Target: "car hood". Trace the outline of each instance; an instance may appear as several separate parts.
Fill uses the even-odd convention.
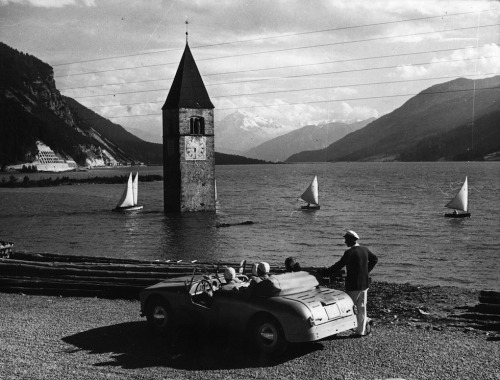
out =
[[[333,319],[342,318],[354,314],[353,303],[351,298],[344,292],[337,290],[324,287],[319,287],[309,291],[288,295],[282,297],[301,303],[307,307],[311,312],[313,320],[317,324],[323,323]]]

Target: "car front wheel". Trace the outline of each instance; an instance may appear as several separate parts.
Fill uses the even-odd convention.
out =
[[[172,326],[173,322],[173,314],[170,307],[167,302],[163,299],[159,297],[155,297],[149,301],[146,314],[147,321],[154,330],[160,333],[167,333]]]
[[[252,325],[251,332],[251,339],[256,349],[261,353],[267,355],[280,355],[286,348],[287,343],[281,326],[275,319],[269,316],[259,317]]]

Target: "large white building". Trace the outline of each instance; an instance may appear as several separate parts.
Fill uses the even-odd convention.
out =
[[[36,142],[37,147],[37,151],[35,156],[35,160],[31,163],[27,163],[9,166],[8,169],[13,170],[21,170],[23,166],[35,166],[39,172],[58,172],[71,171],[76,169],[78,164],[73,160],[64,160],[57,156],[51,148],[40,141]]]

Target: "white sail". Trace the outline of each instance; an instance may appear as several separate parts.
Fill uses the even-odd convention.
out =
[[[134,206],[137,205],[138,199],[138,171],[133,181],[133,187],[132,185],[133,195],[133,204]]]
[[[128,180],[127,185],[116,207],[117,208],[129,207],[134,205],[133,184],[132,177],[132,173],[130,173]]]
[[[310,204],[319,205],[318,187],[318,183],[317,176],[315,176],[308,188],[305,191],[301,196],[300,198],[306,202]]]
[[[467,212],[468,204],[468,184],[467,177],[466,177],[463,185],[459,191],[453,199],[444,206],[448,208],[464,211]]]

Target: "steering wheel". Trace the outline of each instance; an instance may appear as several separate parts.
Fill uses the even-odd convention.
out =
[[[209,280],[203,279],[202,279],[196,286],[194,294],[198,294],[199,292],[204,293],[205,293],[211,297],[213,295],[213,291],[214,291],[213,285]]]

